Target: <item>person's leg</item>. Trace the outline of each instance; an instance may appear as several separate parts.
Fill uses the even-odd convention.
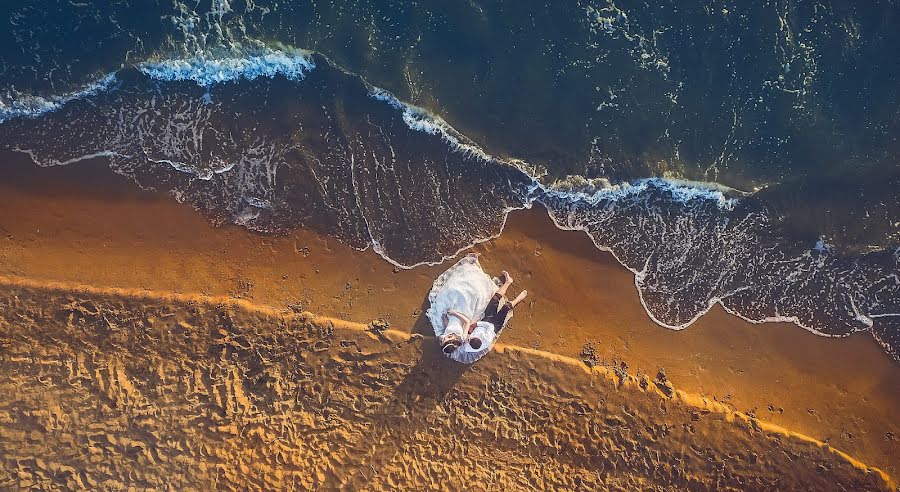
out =
[[[494,294],[489,302],[486,307],[483,315],[483,319],[488,319],[494,317],[498,312],[500,308],[500,303],[502,299],[502,295],[499,291]]]
[[[499,309],[496,317],[495,318],[495,331],[498,335],[503,330],[513,310],[527,295],[527,291],[523,291],[511,302],[507,302]]]
[[[528,293],[527,290],[524,290],[510,303],[513,309],[517,304],[521,302],[526,298]]]
[[[503,282],[497,292],[501,297],[505,296],[506,292],[513,282],[512,278],[506,270],[501,273],[501,281]]]
[[[494,319],[495,333],[499,335],[505,327],[508,320],[512,312],[513,308],[509,302],[506,302],[500,309]]]

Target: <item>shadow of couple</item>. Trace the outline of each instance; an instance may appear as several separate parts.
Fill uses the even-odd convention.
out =
[[[452,399],[456,385],[472,365],[459,363],[450,359],[443,354],[430,322],[425,314],[429,304],[427,298],[423,303],[411,332],[423,336],[411,343],[398,345],[396,349],[414,351],[415,363],[408,367],[403,378],[394,389],[392,394],[383,405],[370,414],[369,428],[359,438],[348,454],[355,463],[341,481],[344,486],[365,488],[367,483],[387,467],[401,450],[403,443],[414,439],[417,432],[428,427],[443,425],[434,418],[436,408]]]

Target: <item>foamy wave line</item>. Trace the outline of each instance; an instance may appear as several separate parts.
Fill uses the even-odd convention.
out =
[[[202,86],[208,87],[220,83],[239,80],[253,80],[261,77],[272,78],[279,74],[293,80],[302,80],[308,72],[316,68],[310,52],[296,49],[264,49],[245,50],[242,54],[222,54],[206,53],[186,58],[173,58],[141,63],[135,66],[139,71],[152,78],[164,81],[178,81],[191,80]],[[117,80],[116,73],[110,73],[78,90],[69,93],[44,97],[40,96],[0,97],[0,124],[12,119],[22,117],[33,118],[59,109],[71,101],[95,95],[109,89]]]
[[[745,321],[753,324],[774,323],[780,322],[793,324],[815,335],[828,338],[844,338],[858,332],[866,330],[872,326],[871,318],[880,317],[873,315],[866,316],[858,313],[858,317],[866,326],[845,334],[828,334],[805,324],[796,316],[775,315],[758,318],[751,318],[725,305],[724,300],[748,288],[744,287],[728,293],[708,299],[706,307],[697,313],[690,319],[680,324],[675,325],[667,323],[656,316],[646,301],[640,286],[647,273],[645,264],[644,270],[638,270],[631,267],[617,255],[613,249],[598,242],[586,227],[573,227],[561,222],[552,214],[548,214],[551,220],[558,229],[568,231],[579,231],[585,233],[597,249],[611,254],[617,263],[634,275],[634,284],[641,304],[649,318],[659,326],[676,331],[684,330],[705,315],[717,305],[721,306],[726,312]],[[885,344],[880,344],[889,350],[891,348]],[[891,314],[882,316],[896,316]]]
[[[297,50],[283,50],[266,48],[238,54],[226,53],[222,55],[211,53],[205,53],[187,58],[177,58],[141,63],[136,68],[148,76],[157,80],[170,81],[180,81],[191,80],[202,86],[208,87],[220,83],[241,80],[253,80],[261,77],[270,78],[281,75],[292,80],[302,80],[308,72],[316,68],[309,51]]]
[[[424,109],[401,101],[388,91],[372,87],[370,97],[385,102],[402,113],[402,118],[410,129],[442,137],[455,150],[467,155],[475,156],[488,163],[509,165],[518,169],[531,179],[532,184],[528,187],[523,206],[505,209],[502,225],[496,233],[473,240],[471,244],[437,261],[418,263],[414,265],[403,265],[390,258],[377,242],[372,243],[374,251],[387,261],[401,268],[409,269],[421,265],[437,265],[476,245],[500,236],[505,228],[509,212],[523,208],[531,208],[535,202],[541,203],[541,196],[559,199],[574,204],[581,202],[593,206],[605,201],[611,203],[623,200],[639,199],[641,194],[654,190],[667,192],[673,202],[690,205],[700,202],[710,202],[724,212],[731,212],[742,199],[754,193],[736,189],[714,182],[702,182],[671,177],[655,177],[613,184],[606,178],[587,178],[575,175],[549,183],[541,182],[547,172],[522,160],[496,158],[475,145],[441,118]],[[632,272],[640,301],[647,315],[658,325],[673,330],[683,330],[703,316],[717,304],[732,315],[754,324],[777,322],[791,323],[815,335],[830,338],[842,338],[854,333],[870,329],[873,325],[873,318],[900,316],[894,313],[875,315],[862,313],[854,306],[856,318],[860,323],[860,327],[844,334],[828,334],[804,323],[799,317],[779,314],[753,318],[725,305],[725,300],[750,287],[743,287],[708,299],[706,307],[684,323],[673,325],[658,318],[644,298],[641,285],[647,274],[647,265],[641,271],[630,267],[609,247],[599,243],[587,228],[566,226],[550,213],[551,219],[560,230],[579,230],[587,234],[597,249],[611,253],[620,265]],[[813,248],[823,252],[829,249],[823,239]],[[889,354],[894,354],[892,347],[876,338]],[[900,246],[894,252],[895,257],[900,258]]]
[[[488,165],[507,165],[517,169],[531,181],[523,190],[521,203],[503,210],[503,222],[497,231],[485,231],[466,246],[435,261],[425,261],[412,265],[403,265],[392,259],[370,231],[370,245],[376,253],[397,267],[406,268],[443,263],[475,245],[495,238],[503,232],[509,212],[531,206],[545,197],[592,205],[639,199],[643,193],[662,192],[674,202],[685,204],[713,204],[723,210],[732,211],[746,193],[717,184],[682,180],[670,177],[656,177],[615,184],[604,178],[589,179],[581,176],[571,176],[551,182],[543,181],[547,173],[539,167],[523,161],[492,156],[441,118],[422,108],[401,101],[389,92],[369,85],[369,96],[400,112],[403,121],[411,130],[439,137],[455,151],[477,159]],[[190,58],[146,62],[135,66],[140,72],[154,79],[165,81],[191,80],[204,87],[224,82],[283,76],[296,81],[302,80],[316,66],[309,52],[297,50],[279,50],[266,48],[241,56],[219,56],[203,55]],[[731,314],[753,323],[780,321],[793,323],[819,336],[847,336],[826,334],[804,324],[795,316],[774,315],[757,319],[751,319],[725,306],[723,301],[744,288],[708,299],[706,308],[681,325],[672,326],[657,318],[645,301],[640,286],[646,275],[646,264],[642,270],[630,268],[608,247],[598,243],[587,229],[577,229],[586,232],[598,249],[612,253],[616,260],[635,275],[635,284],[645,311],[655,323],[671,329],[683,329],[690,325],[716,304],[720,304]],[[72,93],[48,98],[23,98],[5,106],[0,99],[0,124],[8,119],[22,116],[33,117],[58,109],[68,102],[109,89],[116,80],[115,73]],[[865,328],[873,326],[872,318],[899,315],[892,313],[868,315],[856,311],[857,318]],[[236,216],[238,223],[247,226],[252,216]],[[196,174],[196,170],[180,168],[171,162],[164,162],[183,171]],[[559,229],[572,229],[562,224],[550,214]],[[103,151],[92,156],[112,155],[111,151]],[[229,172],[230,166],[214,172],[221,173]],[[827,250],[824,239],[818,249]],[[893,252],[900,259],[900,247]],[[73,162],[81,158],[75,158],[61,164]],[[263,209],[264,203],[253,204]]]
[[[652,186],[670,193],[673,200],[686,204],[695,200],[710,200],[723,210],[732,210],[740,199],[726,196],[726,192],[742,193],[717,183],[707,183],[658,177],[613,184],[606,178],[585,178],[581,176],[572,176],[547,184],[540,182],[548,173],[543,167],[517,159],[503,159],[489,154],[454,128],[442,118],[420,107],[401,101],[389,91],[370,85],[369,97],[382,102],[401,112],[402,119],[411,130],[437,136],[449,144],[452,149],[466,156],[474,157],[486,163],[512,166],[529,178],[531,185],[527,188],[522,206],[505,208],[503,222],[496,233],[476,238],[469,244],[455,252],[433,261],[424,261],[410,265],[401,264],[389,256],[388,252],[372,237],[370,245],[375,253],[398,268],[409,269],[424,265],[433,266],[443,263],[476,245],[499,237],[504,229],[509,213],[515,210],[530,209],[541,195],[547,195],[573,202],[584,201],[594,204],[602,200],[614,201],[634,197],[649,190]],[[596,245],[599,249],[612,252],[609,248]],[[652,317],[648,307],[644,306]]]
[[[28,95],[16,98],[11,97],[6,102],[0,96],[0,124],[12,119],[21,117],[32,118],[57,110],[70,101],[93,95],[109,89],[116,80],[115,73],[111,73],[96,81],[91,83],[80,89],[66,94],[45,97]]]
[[[546,194],[575,201],[584,201],[595,203],[601,200],[614,200],[636,195],[648,190],[651,184],[670,192],[674,200],[684,203],[697,199],[713,200],[721,209],[732,210],[740,199],[726,196],[726,194],[747,194],[720,184],[659,177],[650,178],[617,184],[613,184],[606,178],[585,178],[581,176],[570,176],[547,185],[539,181],[546,176],[546,170],[539,166],[517,159],[504,159],[492,156],[470,141],[441,117],[433,114],[423,108],[401,101],[389,91],[371,86],[369,95],[374,99],[384,102],[401,112],[404,121],[411,130],[439,136],[457,151],[467,155],[476,157],[486,162],[509,165],[518,169],[528,176],[533,182],[528,192],[530,202],[534,200],[533,195],[539,190]]]
[[[433,114],[423,108],[401,101],[391,93],[381,88],[371,87],[369,95],[374,99],[384,102],[396,109],[400,110],[404,121],[410,129],[440,137],[449,144],[455,150],[463,154],[485,161],[502,163],[502,161],[491,156],[478,146],[472,143],[464,136],[450,125],[441,117]]]
[[[400,111],[404,121],[410,129],[440,137],[458,152],[483,161],[515,167],[531,179],[533,184],[528,191],[527,206],[534,200],[533,194],[538,190],[559,197],[565,196],[571,200],[584,200],[591,203],[634,195],[647,190],[651,182],[670,191],[674,199],[685,202],[695,199],[712,199],[724,208],[732,208],[738,199],[725,197],[721,186],[714,183],[698,183],[666,178],[650,178],[629,183],[612,184],[605,178],[586,179],[580,176],[571,176],[547,185],[540,182],[547,172],[542,167],[521,160],[498,158],[490,155],[459,132],[442,118],[420,107],[401,101],[388,91],[370,85],[370,97],[383,102]],[[138,64],[136,68],[149,77],[164,81],[178,81],[191,80],[202,86],[211,86],[218,83],[241,80],[254,80],[261,77],[270,78],[281,75],[294,80],[302,80],[308,72],[316,67],[309,50],[261,48],[236,55],[232,53],[222,55],[206,53],[188,58],[173,58]],[[18,116],[34,117],[58,109],[68,102],[106,90],[116,81],[116,74],[112,73],[78,91],[48,98],[36,97],[23,98],[6,105],[0,100],[0,123]]]
[[[694,200],[709,200],[725,210],[731,210],[740,199],[726,197],[721,191],[704,188],[694,188],[666,178],[650,178],[614,185],[610,184],[591,193],[566,189],[540,183],[536,178],[530,176],[533,184],[527,190],[525,200],[522,206],[503,209],[503,221],[497,233],[480,236],[451,254],[445,255],[436,260],[427,260],[413,264],[403,264],[390,257],[388,252],[370,235],[371,241],[370,245],[375,253],[391,264],[402,269],[411,269],[421,266],[433,266],[441,264],[457,256],[461,253],[479,244],[498,238],[505,228],[509,213],[516,210],[531,209],[535,202],[540,203],[540,195],[547,195],[573,202],[584,200],[594,204],[602,200],[616,201],[636,196],[647,191],[653,186],[671,193],[672,199],[684,203]],[[611,249],[596,242],[587,230],[569,228],[560,223],[551,215],[553,221],[560,230],[579,230],[587,234],[598,249],[612,254],[619,263],[637,276],[642,273],[629,268],[625,262],[618,258]],[[650,317],[661,326],[673,329],[682,329],[693,323],[700,315],[681,326],[669,325],[655,318],[649,307],[645,304],[645,309]],[[610,183],[604,178],[586,179],[579,176],[567,178]]]
[[[714,183],[700,183],[674,179],[657,177],[641,179],[636,181],[613,184],[606,178],[596,178],[590,179],[579,176],[568,176],[549,185],[537,184],[543,193],[570,201],[582,201],[593,205],[603,200],[610,201],[615,201],[636,196],[654,187],[669,192],[674,201],[686,204],[695,200],[708,200],[713,202],[722,210],[733,210],[740,199],[727,196],[723,188]]]

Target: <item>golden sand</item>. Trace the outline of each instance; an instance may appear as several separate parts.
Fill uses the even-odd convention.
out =
[[[501,346],[481,364],[461,366],[442,357],[433,338],[272,309],[230,299],[0,278],[0,328],[2,348],[0,392],[14,396],[0,402],[0,486],[26,488],[104,488],[334,489],[411,490],[655,489],[820,490],[839,486],[849,490],[886,490],[889,478],[825,444],[674,389],[670,384],[599,367],[588,369],[577,360],[540,351]]]
[[[517,280],[513,290],[525,287],[531,292],[501,342],[582,360],[603,368],[623,368],[630,376],[654,375],[661,366],[692,407],[703,401],[738,415],[755,415],[753,422],[764,422],[814,438],[896,478],[900,461],[900,370],[865,333],[838,340],[818,337],[785,323],[750,325],[716,308],[686,330],[675,332],[653,325],[638,301],[632,277],[607,254],[597,251],[584,234],[556,230],[541,209],[512,213],[505,232],[499,239],[477,247],[488,270],[508,269]],[[164,196],[137,191],[123,179],[101,172],[102,162],[64,169],[42,170],[19,166],[0,176],[0,275],[46,284],[56,282],[93,286],[205,295],[248,301],[248,306],[274,306],[273,316],[286,307],[362,323],[382,317],[400,331],[428,334],[430,329],[420,313],[431,282],[447,265],[399,271],[370,251],[360,252],[304,229],[284,237],[264,237],[233,226],[214,227],[190,208]],[[542,375],[564,386],[567,372]],[[693,443],[703,449],[714,444]]]

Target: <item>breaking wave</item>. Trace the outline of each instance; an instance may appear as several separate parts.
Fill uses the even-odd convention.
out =
[[[34,118],[56,110],[71,101],[85,98],[95,95],[99,92],[108,90],[116,80],[114,72],[78,90],[62,95],[46,97],[29,95],[9,94],[0,97],[0,124],[14,118]]]
[[[715,184],[656,178],[613,183],[610,179],[575,176],[552,180],[542,167],[519,160],[494,157],[441,118],[339,68],[322,55],[298,50],[256,49],[252,51],[147,61],[108,75],[81,91],[49,99],[11,99],[0,105],[0,145],[27,153],[41,166],[69,164],[90,156],[108,156],[111,168],[147,189],[163,190],[203,211],[215,221],[236,223],[257,231],[279,233],[306,225],[359,248],[371,247],[388,261],[405,268],[442,262],[464,249],[501,234],[508,212],[541,204],[560,228],[585,231],[599,249],[610,252],[635,275],[635,284],[648,314],[659,324],[676,330],[687,327],[716,303],[750,322],[790,321],[820,335],[839,336],[867,330],[897,359],[900,346],[900,250],[881,250],[853,256],[793,237],[765,199]]]
[[[249,50],[245,49],[237,54],[225,52],[218,56],[208,53],[195,55],[188,58],[167,59],[142,63],[137,66],[138,70],[152,78],[165,81],[193,81],[202,86],[211,86],[218,83],[241,80],[252,80],[262,77],[270,78],[280,75],[292,80],[302,80],[306,73],[315,68],[309,52],[298,50],[285,51],[270,49],[259,49]]]

